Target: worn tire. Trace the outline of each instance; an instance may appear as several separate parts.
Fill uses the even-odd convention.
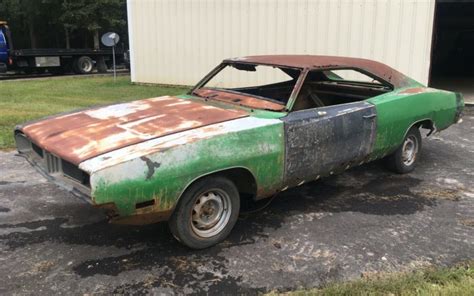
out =
[[[229,234],[234,226],[238,218],[240,207],[240,198],[238,190],[233,182],[223,177],[215,176],[211,176],[199,180],[190,186],[181,197],[176,208],[169,221],[169,226],[172,233],[177,240],[189,247],[195,249],[201,249],[209,247],[218,243],[225,239]],[[223,203],[223,207],[222,215],[215,226],[209,230],[204,230],[198,229],[199,225],[196,221],[202,221],[195,209],[199,208],[199,214],[204,206],[216,201],[208,200],[198,204],[198,200],[205,200],[210,196],[216,196],[222,200],[227,200]],[[202,235],[199,232],[211,231]],[[210,230],[215,229],[215,234]]]
[[[386,157],[385,162],[387,167],[392,171],[400,174],[404,174],[413,171],[416,165],[422,146],[422,140],[420,132],[419,127],[415,126],[410,129],[405,137],[403,142],[400,146],[395,152],[390,155]],[[409,157],[406,156],[411,155],[406,151],[410,151],[409,147],[413,144],[414,145],[413,156]]]
[[[73,68],[74,72],[78,74],[91,74],[94,68],[94,63],[92,59],[90,57],[86,56],[82,56],[80,57],[74,61]]]

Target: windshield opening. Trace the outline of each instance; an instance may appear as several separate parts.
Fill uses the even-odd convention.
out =
[[[274,66],[242,63],[231,63],[223,65],[220,70],[199,88],[194,91],[194,94],[210,99],[214,99],[249,107],[254,108],[266,109],[279,111],[284,109],[290,97],[301,71],[300,69],[278,67]]]

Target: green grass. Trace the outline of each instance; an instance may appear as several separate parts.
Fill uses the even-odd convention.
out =
[[[188,90],[184,88],[165,86],[138,85],[130,84],[130,76],[119,76],[115,84],[112,77],[69,77],[41,80],[5,81],[0,83],[0,149],[9,149],[14,147],[13,134],[13,129],[15,125],[34,119],[57,113],[84,107],[160,96],[182,94]]]
[[[426,269],[408,273],[381,275],[344,283],[336,283],[330,284],[320,289],[306,290],[302,290],[286,293],[290,295],[427,295],[474,295],[474,261],[449,268]]]

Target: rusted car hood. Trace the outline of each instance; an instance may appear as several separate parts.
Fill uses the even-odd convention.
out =
[[[203,126],[247,116],[246,112],[241,110],[225,109],[205,104],[206,103],[177,97],[167,96],[90,109],[83,111],[49,118],[25,125],[21,129],[34,143],[48,151],[76,165],[85,160],[113,150],[155,138]]]

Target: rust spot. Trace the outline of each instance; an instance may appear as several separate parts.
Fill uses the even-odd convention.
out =
[[[274,196],[276,194],[280,191],[273,188],[272,189],[266,188],[258,188],[255,196],[256,200],[258,200]]]
[[[155,223],[168,220],[171,216],[172,212],[172,210],[164,210],[166,211],[153,212],[128,216],[117,218],[110,220],[111,223],[115,224],[138,225],[142,225]]]
[[[200,96],[207,97],[212,99],[229,103],[229,104],[240,105],[251,108],[259,109],[263,109],[275,111],[281,111],[285,109],[285,105],[263,99],[259,99],[251,96],[247,96],[244,94],[238,94],[221,91],[213,89],[202,88],[194,91]]]
[[[120,148],[155,138],[199,127],[248,116],[248,112],[241,110],[225,109],[209,105],[204,102],[184,99],[176,97],[167,96],[102,107],[54,117],[32,123],[23,127],[22,130],[34,143],[48,151],[76,165],[85,160]]]
[[[422,87],[418,87],[414,88],[409,88],[404,90],[399,93],[401,94],[415,94],[422,93],[427,91],[427,89]]]

